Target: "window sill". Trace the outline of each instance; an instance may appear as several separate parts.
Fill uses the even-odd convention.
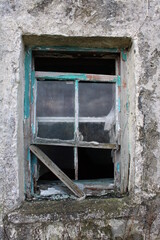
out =
[[[44,181],[42,180],[38,182],[36,194],[34,194],[33,198],[36,199],[60,200],[63,199],[77,199],[77,198],[62,182],[58,180],[52,181]],[[73,182],[84,192],[86,198],[87,197],[99,197],[106,196],[109,194],[114,193],[114,179],[112,178],[106,178],[108,179],[104,179],[84,180],[77,180],[79,181],[74,180]]]

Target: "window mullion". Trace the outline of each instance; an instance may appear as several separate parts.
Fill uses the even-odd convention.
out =
[[[79,95],[78,88],[78,80],[76,80],[75,83],[75,136],[74,136],[76,144],[77,145],[77,144],[79,140],[79,98],[78,93]],[[78,151],[77,146],[76,146],[74,148],[74,161],[75,175],[75,179],[78,180]]]

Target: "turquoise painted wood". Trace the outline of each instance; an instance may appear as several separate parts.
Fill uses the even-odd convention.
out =
[[[61,51],[78,52],[94,52],[101,53],[99,52],[108,53],[116,53],[121,52],[121,49],[115,48],[86,48],[76,47],[60,46],[52,46],[46,47],[48,46],[32,46],[32,50],[47,51]]]
[[[31,66],[32,52],[30,48],[28,48],[27,50],[26,48],[25,61],[25,86],[24,101],[24,117],[25,119],[29,118],[30,114],[30,108],[29,89],[31,74]]]
[[[35,79],[35,71],[31,71],[31,104],[33,104],[34,98],[34,93]]]

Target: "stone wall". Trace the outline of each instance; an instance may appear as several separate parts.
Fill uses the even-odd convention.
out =
[[[21,204],[24,199],[24,174],[23,125],[24,81],[24,45],[53,45],[54,39],[58,38],[62,40],[54,41],[60,45],[69,44],[68,37],[72,37],[71,44],[81,46],[81,41],[74,40],[79,37],[88,39],[84,45],[88,47],[92,46],[101,47],[106,47],[119,46],[118,38],[130,38],[132,42],[128,55],[128,64],[127,69],[129,78],[128,82],[129,92],[129,146],[130,158],[129,181],[129,189],[130,195],[137,204],[158,197],[160,177],[160,108],[159,65],[160,47],[159,40],[160,12],[158,0],[129,1],[123,0],[68,0],[64,1],[60,0],[55,1],[51,0],[25,0],[21,1],[15,0],[0,0],[0,14],[1,18],[0,29],[0,56],[1,60],[0,83],[0,117],[1,121],[0,130],[0,216],[0,230],[2,225],[2,220],[6,214]],[[117,42],[106,41],[111,37],[117,38]],[[90,43],[91,36],[97,38],[94,43]],[[149,239],[159,239],[154,236]]]

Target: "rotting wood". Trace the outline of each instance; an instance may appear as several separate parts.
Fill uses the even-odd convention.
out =
[[[84,185],[84,189],[95,190],[110,190],[114,189],[114,184],[110,183],[111,184],[102,185],[98,184],[100,185],[94,184],[96,185]]]
[[[117,76],[115,75],[108,75],[90,74],[73,73],[55,72],[43,72],[37,71],[36,70],[35,75],[36,78],[44,80],[44,79],[51,80],[53,79],[58,80],[71,80],[88,81],[93,81],[104,82],[108,82],[115,83],[117,80]]]
[[[84,142],[86,141],[75,142],[71,140],[72,141],[66,140],[67,141],[63,140],[60,140],[41,138],[38,137],[34,139],[33,144],[40,145],[47,145],[64,146],[71,146],[91,148],[108,149],[117,149],[117,144],[115,143],[99,143],[94,141],[92,142]]]
[[[100,53],[94,52],[79,52],[77,55],[77,52],[73,52],[55,51],[39,51],[33,50],[33,53],[34,57],[43,58],[45,57],[50,58],[59,59],[63,58],[74,59],[78,59],[83,57],[83,59],[91,59],[89,58],[96,59],[112,59],[116,60],[117,58],[117,53],[110,53],[98,52]]]
[[[80,197],[84,197],[84,195],[83,191],[81,191],[73,181],[62,171],[59,168],[55,163],[53,163],[51,159],[41,150],[36,146],[32,145],[31,144],[30,149],[36,156],[40,161],[44,164],[67,186],[76,196]]]
[[[124,51],[125,50],[124,46],[126,46],[128,46],[128,38],[127,40],[127,44],[123,44],[125,45],[118,48],[117,47],[117,46],[113,48],[104,48],[92,47],[94,48],[86,47],[77,47],[73,46],[75,47],[67,46],[32,46],[32,50],[37,51],[49,51],[53,52],[52,51],[56,53],[57,52],[81,52],[94,53],[98,54],[96,53],[120,53],[122,49],[122,47],[123,47]],[[124,43],[124,38],[123,41]]]

